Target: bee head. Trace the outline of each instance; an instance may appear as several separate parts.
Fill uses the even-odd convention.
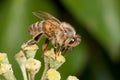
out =
[[[72,48],[80,44],[81,40],[80,36],[78,35],[76,35],[70,38],[67,46],[68,48]]]

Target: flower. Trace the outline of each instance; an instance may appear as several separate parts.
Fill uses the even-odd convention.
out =
[[[56,55],[56,60],[61,63],[64,63],[65,62],[65,58],[61,55],[61,52],[58,52]]]
[[[0,53],[0,62],[6,58],[7,57],[6,53]]]
[[[51,59],[55,60],[53,61],[59,61],[57,62],[64,63],[65,61],[64,55],[63,57],[61,54],[61,52],[57,52],[55,55],[53,47],[51,50],[47,51],[46,51],[44,55]]]
[[[76,77],[74,76],[70,76],[66,79],[69,80],[80,80]]]
[[[53,47],[52,49],[45,52],[44,55],[48,57],[49,58],[55,59],[55,55]]]
[[[50,69],[48,70],[46,76],[47,74],[47,79],[50,80],[60,80],[61,78],[60,73],[54,69]]]
[[[23,52],[24,51],[21,51],[15,55],[15,57],[19,65],[25,64],[26,60],[26,58]]]
[[[36,44],[32,45],[24,44],[21,46],[22,50],[27,54],[25,54],[27,58],[34,58],[35,55],[38,49],[38,46]]]
[[[49,63],[50,67],[51,68],[58,69],[65,61],[64,55],[63,57],[61,53],[61,52],[54,53],[54,49],[52,48],[53,49],[49,50],[44,53],[45,59],[45,63]]]
[[[16,80],[16,79],[13,73],[12,66],[11,64],[7,64],[3,63],[5,64],[0,64],[0,75],[2,75],[5,79],[6,80]]]
[[[40,61],[33,58],[29,58],[26,62],[26,66],[25,64],[27,71],[32,72],[36,72],[36,74],[39,70],[41,66],[41,62]]]
[[[0,53],[0,63],[9,63],[7,56],[7,54],[5,53]]]
[[[13,72],[12,69],[11,64],[0,64],[0,75],[4,74],[11,71]]]
[[[36,50],[38,49],[38,46],[36,44],[28,46],[27,44],[23,44],[22,47],[23,50],[33,50],[31,51]]]

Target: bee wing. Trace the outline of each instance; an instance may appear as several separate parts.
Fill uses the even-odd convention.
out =
[[[75,35],[76,33],[75,29],[68,23],[64,22],[61,23],[61,24],[65,31],[68,35],[69,36]]]
[[[37,17],[41,19],[46,20],[48,19],[53,20],[58,23],[61,23],[59,20],[50,14],[46,12],[40,12],[42,11],[38,12],[33,12],[33,14]]]

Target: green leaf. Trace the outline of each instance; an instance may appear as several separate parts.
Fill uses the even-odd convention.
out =
[[[71,0],[61,0],[61,1],[64,5],[72,14],[79,22],[83,21],[86,25],[85,27],[92,36],[105,48],[108,53],[108,54],[113,61],[118,61],[120,58],[120,35],[119,37],[120,31],[120,16],[119,12],[120,10],[119,5],[120,5],[117,0],[73,0],[75,1]]]

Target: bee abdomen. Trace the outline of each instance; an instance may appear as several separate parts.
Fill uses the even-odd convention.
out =
[[[30,34],[34,36],[35,35],[39,33],[40,31],[41,33],[41,29],[42,25],[41,27],[41,22],[38,22],[34,23],[30,26],[29,31]]]

